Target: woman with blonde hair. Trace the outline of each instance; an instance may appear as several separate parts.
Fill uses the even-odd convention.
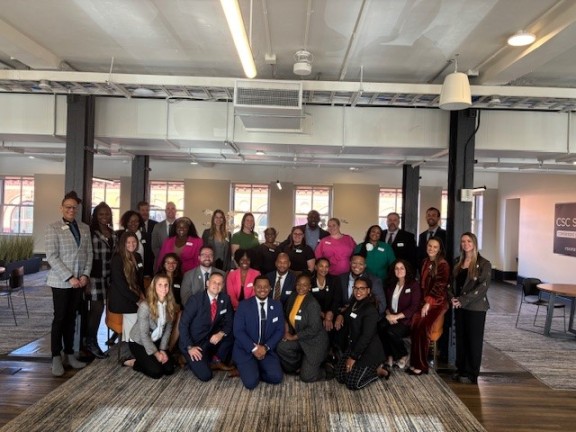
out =
[[[202,234],[202,239],[205,246],[210,246],[214,251],[214,266],[219,269],[225,272],[230,270],[232,261],[231,256],[231,235],[227,228],[226,214],[220,209],[218,209],[213,212],[210,225],[210,228],[205,229]]]
[[[460,239],[460,254],[453,271],[453,282],[448,294],[455,311],[456,337],[456,362],[457,372],[453,378],[461,383],[470,384],[476,384],[481,364],[486,313],[489,308],[487,293],[491,278],[491,263],[479,254],[477,237],[472,232],[465,232]]]
[[[130,340],[129,347],[135,358],[124,362],[124,366],[130,366],[152,378],[157,379],[165,375],[170,375],[174,373],[175,366],[167,352],[168,344],[177,312],[177,307],[170,288],[170,281],[168,275],[160,273],[156,275],[147,289],[145,300],[141,302],[138,309],[137,320],[130,333]]]

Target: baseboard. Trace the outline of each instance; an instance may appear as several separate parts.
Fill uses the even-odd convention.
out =
[[[517,272],[508,271],[504,271],[497,269],[493,269],[492,274],[492,276],[493,280],[500,281],[500,282],[508,280],[518,280],[518,277]]]

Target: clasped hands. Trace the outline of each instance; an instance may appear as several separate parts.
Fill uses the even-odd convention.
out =
[[[87,276],[83,275],[79,278],[73,277],[68,280],[69,284],[70,283],[73,288],[80,288],[85,287],[87,286],[89,282],[89,278]]]
[[[155,358],[162,364],[165,364],[168,360],[168,356],[165,351],[159,350],[154,353]]]

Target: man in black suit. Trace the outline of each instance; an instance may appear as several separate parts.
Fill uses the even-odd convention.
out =
[[[339,276],[342,291],[340,296],[342,300],[341,309],[350,303],[350,300],[352,296],[354,283],[357,278],[361,276],[369,278],[372,283],[372,293],[378,301],[379,314],[383,317],[386,309],[386,300],[382,280],[379,278],[366,271],[366,259],[362,255],[354,254],[350,260],[350,271]]]
[[[391,245],[397,259],[403,259],[407,261],[412,265],[414,269],[418,269],[417,262],[417,251],[415,238],[414,234],[399,228],[400,220],[399,214],[395,212],[392,212],[387,215],[387,230],[382,231],[381,240]]]
[[[284,253],[280,253],[276,259],[275,265],[277,270],[266,274],[272,288],[270,293],[270,297],[275,300],[279,300],[283,305],[295,289],[296,283],[296,275],[290,268],[291,263],[288,254]]]
[[[307,216],[307,224],[301,225],[297,227],[301,228],[304,232],[306,244],[314,250],[320,241],[322,239],[330,235],[329,232],[323,229],[319,225],[320,219],[320,215],[318,211],[314,210],[310,210]],[[286,243],[290,241],[290,236],[288,236]]]
[[[441,213],[436,207],[431,207],[426,210],[426,220],[428,225],[428,229],[419,235],[418,248],[418,264],[420,265],[427,256],[426,249],[426,244],[429,238],[436,237],[440,239],[445,251],[446,247],[446,231],[440,227]]]
[[[224,275],[217,273],[211,273],[206,290],[197,293],[189,299],[183,312],[179,326],[180,333],[179,342],[180,349],[186,359],[187,364],[197,378],[203,381],[210,381],[213,376],[212,370],[232,371],[234,368],[225,364],[229,360],[233,344],[233,310],[229,296],[222,291],[224,286]]]
[[[152,231],[157,222],[154,220],[149,219],[150,211],[149,203],[145,201],[140,201],[137,205],[137,210],[144,222],[142,229],[142,239],[141,241],[144,247],[144,276],[154,276],[154,267],[155,257],[152,248]]]

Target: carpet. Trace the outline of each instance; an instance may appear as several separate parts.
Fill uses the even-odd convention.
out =
[[[17,327],[14,323],[12,312],[7,303],[7,298],[0,297],[0,355],[4,355],[45,335],[51,331],[51,324],[53,316],[53,305],[51,289],[45,285],[47,271],[34,274],[25,276],[24,283],[26,297],[30,318],[27,317],[23,295],[21,291],[12,295],[16,313]]]
[[[523,306],[518,328],[515,328],[516,314],[505,314],[488,312],[485,333],[485,341],[509,356],[550,388],[560,390],[576,390],[576,339],[572,333],[560,333],[563,323],[561,316],[553,319],[552,332],[553,337],[547,337],[542,334],[545,317],[545,309],[541,308],[536,325],[541,327],[533,326],[535,307],[531,306]]]
[[[179,370],[172,376],[155,381],[128,368],[120,367],[110,358],[97,361],[76,375],[2,428],[2,432],[61,430],[84,431],[175,431],[179,430],[202,431],[276,431],[280,432],[309,431],[483,431],[483,427],[442,380],[433,371],[429,376],[413,377],[401,372],[394,374],[389,381],[379,381],[359,391],[350,391],[335,381],[306,384],[293,376],[287,376],[282,384],[276,386],[261,384],[253,391],[246,390],[238,378],[232,379],[219,372],[209,383],[202,383],[186,370]]]

